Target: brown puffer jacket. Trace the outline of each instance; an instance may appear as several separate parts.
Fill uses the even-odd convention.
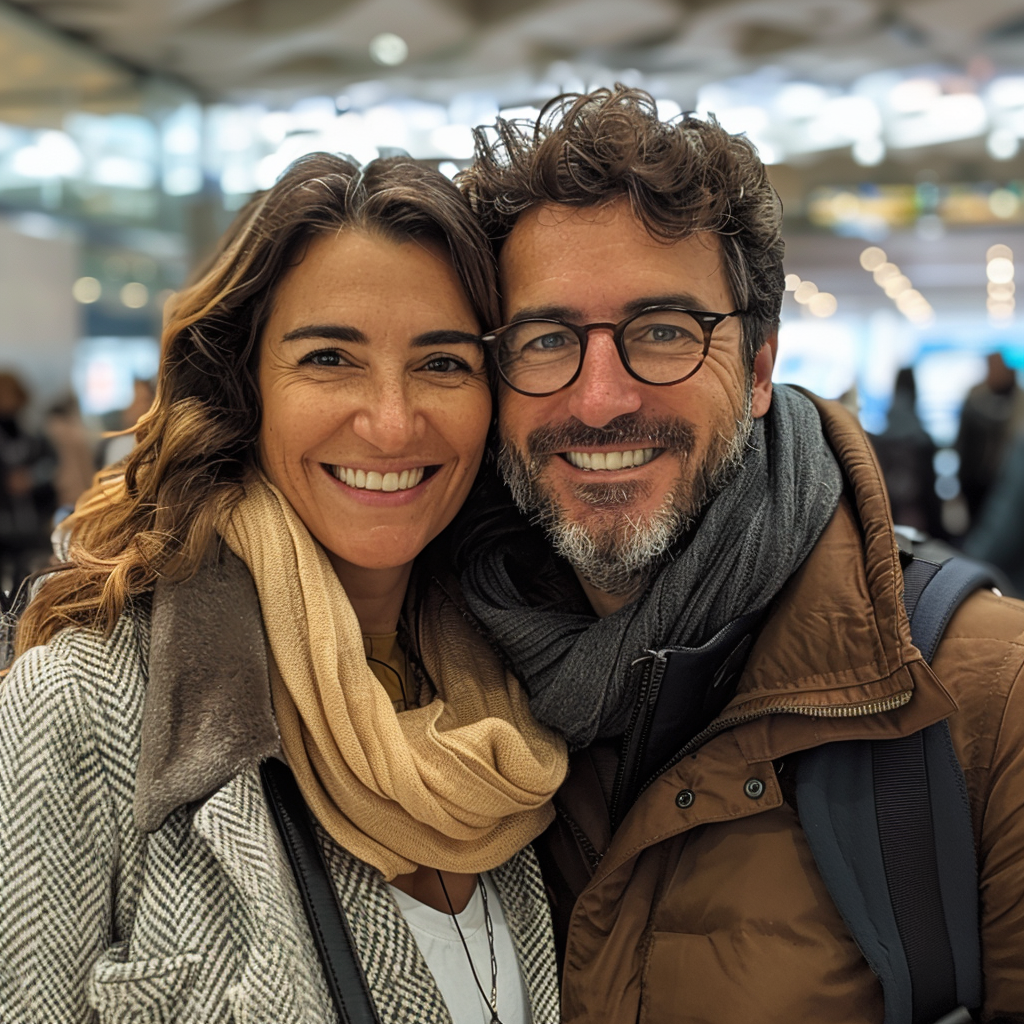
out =
[[[930,668],[912,645],[902,599],[902,575],[882,480],[871,449],[855,419],[835,403],[818,402],[826,434],[848,480],[846,495],[811,555],[782,591],[755,642],[733,699],[713,724],[713,736],[645,789],[612,838],[595,751],[578,752],[558,800],[561,816],[542,842],[545,859],[579,895],[561,908],[569,920],[563,974],[563,1020],[569,1024],[797,1024],[882,1024],[882,988],[855,945],[820,877],[786,789],[785,760],[792,754],[833,740],[890,738],[911,733],[946,717],[969,784],[979,859],[986,1019],[1024,1020],[1024,602],[981,591],[967,600],[952,619]]]

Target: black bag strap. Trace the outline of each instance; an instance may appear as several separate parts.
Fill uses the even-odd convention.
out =
[[[268,759],[259,765],[264,792],[298,886],[303,906],[322,965],[332,999],[342,1024],[380,1024],[362,967],[357,956],[351,934],[336,895],[307,807],[292,773],[286,764],[276,759]]]
[[[803,751],[797,762],[796,793],[800,822],[828,891],[884,990],[885,1024],[965,1024],[972,1019],[968,1009],[980,1007],[982,986],[977,871],[966,781],[954,750],[947,723],[942,721],[907,738],[879,741],[842,741]],[[930,660],[954,611],[972,591],[995,582],[984,567],[958,557],[939,563],[916,559],[905,565],[905,597],[914,644]]]
[[[964,873],[963,883],[973,880],[971,901],[944,899],[940,868],[943,840],[937,832],[933,809],[936,781],[929,780],[942,766],[929,770],[926,747],[927,729],[914,735],[871,744],[876,817],[888,890],[911,981],[914,1024],[929,1024],[961,1002],[957,974],[953,937],[967,930],[978,935],[976,870]],[[904,569],[904,597],[914,644],[930,664],[951,617],[969,593],[995,582],[985,565],[955,556],[941,564],[914,558]],[[947,723],[943,722],[931,730],[944,732],[952,754]],[[960,850],[955,854],[962,859],[966,852],[974,867],[973,841],[969,851]],[[965,783],[961,793],[952,795],[967,803]],[[970,827],[969,804],[965,820],[958,827]],[[959,913],[959,919],[950,920],[950,910]],[[980,947],[977,951],[980,973]]]

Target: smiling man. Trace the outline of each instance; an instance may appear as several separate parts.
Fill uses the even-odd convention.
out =
[[[750,142],[694,117],[661,123],[649,95],[620,87],[552,101],[535,124],[506,124],[478,133],[477,159],[460,180],[494,242],[501,273],[504,322],[486,336],[499,370],[500,469],[521,515],[474,536],[464,580],[468,603],[518,669],[537,717],[565,733],[575,751],[555,823],[540,842],[563,963],[563,1020],[571,1022],[836,1022],[868,1024],[946,1020],[1024,1021],[1024,683],[1024,606],[979,588],[957,610],[929,666],[912,642],[901,588],[921,567],[899,554],[877,465],[860,425],[837,405],[771,382],[783,289],[781,205]],[[915,775],[904,749],[949,750],[950,736],[962,769],[948,756],[922,767],[923,784],[895,809],[874,763],[894,763],[897,779]],[[952,903],[975,906],[980,892],[980,928],[953,914]],[[911,868],[909,912],[896,873],[901,852]],[[967,801],[958,802],[966,775],[980,877],[975,879]],[[957,936],[923,948],[919,933]]]

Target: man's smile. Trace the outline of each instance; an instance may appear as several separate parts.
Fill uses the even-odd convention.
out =
[[[648,447],[622,451],[595,452],[591,451],[568,451],[558,453],[560,457],[575,467],[587,471],[614,471],[641,467],[649,463],[662,454],[667,449]]]

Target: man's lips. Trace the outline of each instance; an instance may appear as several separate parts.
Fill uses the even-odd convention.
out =
[[[647,447],[620,451],[597,452],[578,450],[571,450],[558,453],[560,457],[576,468],[586,471],[615,471],[639,468],[651,462],[666,450],[663,448]]]

